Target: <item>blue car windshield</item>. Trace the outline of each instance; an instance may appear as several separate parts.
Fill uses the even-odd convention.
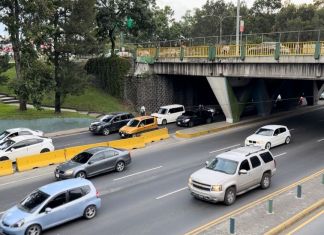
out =
[[[30,194],[24,199],[20,202],[19,207],[24,210],[30,212],[39,206],[48,198],[49,198],[49,195],[39,190],[35,190],[37,191],[34,191]]]
[[[84,164],[94,155],[91,153],[86,152],[82,152],[80,153],[71,159],[73,161],[79,163]]]
[[[233,175],[234,174],[235,174],[238,164],[238,162],[231,160],[220,158],[215,158],[214,160],[209,163],[206,167],[208,169],[221,172],[224,173]]]

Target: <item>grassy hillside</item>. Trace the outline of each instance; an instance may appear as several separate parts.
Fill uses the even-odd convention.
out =
[[[99,89],[91,85],[89,85],[83,94],[79,96],[75,96],[71,95],[65,98],[62,108],[74,108],[80,110],[98,112],[125,111],[130,108],[125,105],[119,100],[111,96]],[[44,98],[43,104],[49,106],[54,106],[54,93]],[[0,85],[0,93],[4,93],[14,95],[12,91],[8,88],[7,84],[2,84],[4,85]],[[13,67],[4,73],[11,79],[15,77],[15,68]]]

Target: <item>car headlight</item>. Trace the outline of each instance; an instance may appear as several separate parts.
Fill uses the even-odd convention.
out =
[[[212,186],[211,190],[215,192],[219,192],[222,191],[222,185],[212,185]]]
[[[190,119],[186,119],[182,122],[186,123],[190,121]]]
[[[71,169],[64,172],[66,173],[63,174],[68,175],[72,175],[74,171],[75,170]]]
[[[190,176],[188,183],[191,185],[192,185],[192,180]]]
[[[22,219],[20,220],[14,224],[9,227],[17,228],[22,227],[24,224],[24,219]]]

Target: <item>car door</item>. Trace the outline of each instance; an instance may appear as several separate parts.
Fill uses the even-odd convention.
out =
[[[66,192],[63,192],[55,196],[41,209],[39,213],[40,215],[40,220],[43,226],[43,228],[47,228],[55,226],[64,222],[68,219],[68,214],[65,205],[67,201]],[[51,210],[50,212],[46,212],[46,208],[50,208]]]
[[[271,139],[271,146],[276,146],[280,144],[280,128],[279,128],[275,129],[275,130]]]
[[[112,119],[114,120],[111,120],[111,131],[118,131],[120,128],[120,122],[121,118],[120,116],[116,116]]]
[[[7,155],[10,159],[15,161],[16,159],[17,158],[22,157],[28,155],[28,141],[26,140],[24,140],[17,143],[16,143],[6,150]]]
[[[86,168],[87,175],[91,176],[94,175],[99,174],[103,172],[104,172],[105,168],[104,160],[104,156],[103,152],[99,152],[91,157],[88,162]]]
[[[124,115],[121,116],[120,126],[119,124],[119,129],[126,125],[128,122],[130,120],[128,115],[126,114]]]
[[[287,136],[288,136],[288,130],[287,132],[286,128],[280,128],[280,132],[279,137],[280,137],[279,142],[280,140],[279,144],[284,144]]]
[[[30,139],[29,141],[28,139],[27,148],[28,146],[27,152],[28,150],[28,155],[32,155],[39,154],[41,152],[43,145],[43,140],[41,139]]]
[[[252,179],[250,175],[250,170],[251,168],[249,163],[247,159],[246,159],[242,161],[239,168],[237,182],[237,191],[239,192],[247,189],[253,185],[253,183]],[[243,169],[247,171],[247,174],[240,174],[239,171]]]
[[[169,114],[167,116],[168,122],[175,122],[177,117],[177,113],[175,112],[177,112],[177,108],[170,108],[169,110]]]
[[[84,211],[83,212],[84,207],[83,207],[85,199],[83,197],[85,194],[81,187],[77,187],[79,188],[75,188],[68,191],[68,195],[66,207],[66,211],[68,214],[68,219],[71,220],[82,216]]]
[[[115,169],[116,163],[118,156],[119,155],[117,151],[112,150],[108,150],[108,151],[103,152],[104,156],[104,163],[105,167],[104,171],[110,171]]]
[[[250,171],[251,178],[253,179],[253,185],[256,185],[260,183],[262,178],[263,170],[261,166],[261,162],[259,158],[257,156],[253,156],[249,158],[252,167]]]

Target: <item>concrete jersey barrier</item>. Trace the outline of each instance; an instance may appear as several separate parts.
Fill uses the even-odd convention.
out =
[[[140,135],[144,138],[144,140],[145,144],[153,142],[158,141],[169,138],[168,128],[163,128],[162,129],[154,130],[155,131],[146,132]]]
[[[125,139],[118,140],[112,141],[109,142],[109,147],[118,148],[129,150],[134,149],[146,147],[145,146],[144,138],[141,135],[140,137],[136,137]]]
[[[0,176],[3,176],[13,174],[14,171],[13,170],[12,161],[10,160],[6,160],[4,161],[0,161]]]
[[[87,149],[97,147],[107,147],[109,146],[109,142],[99,142],[101,143],[90,144],[86,145],[78,146],[67,148],[65,150],[65,159],[68,160],[69,160],[79,153]]]

